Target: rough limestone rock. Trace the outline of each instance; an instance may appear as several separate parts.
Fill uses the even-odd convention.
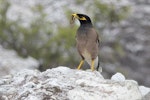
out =
[[[142,100],[150,100],[150,92],[144,96]]]
[[[56,67],[58,68],[48,69],[48,70],[44,72],[40,72],[36,70],[24,70],[13,75],[7,75],[0,79],[0,100],[141,100],[142,98],[142,94],[139,89],[138,85],[135,81],[129,80],[124,80],[124,78],[120,81],[105,79],[103,77],[99,72],[95,71],[93,72],[89,70],[85,71],[81,70],[72,69],[65,67]],[[118,77],[119,73],[117,76]]]

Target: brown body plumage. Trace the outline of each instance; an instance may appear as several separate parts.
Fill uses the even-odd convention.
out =
[[[99,46],[98,40],[98,36],[96,32],[93,28],[88,28],[86,27],[82,29],[80,28],[78,29],[76,37],[77,41],[76,40],[77,44],[77,47],[78,51],[84,60],[85,56],[84,58],[84,53],[85,49],[91,56],[92,61],[94,58],[95,60],[98,55],[98,44]]]
[[[74,20],[76,18],[79,20],[81,25],[80,26],[77,31],[76,35],[77,49],[79,53],[82,58],[82,60],[79,65],[78,68],[79,70],[82,65],[84,61],[85,59],[91,67],[92,70],[94,70],[94,67],[97,68],[99,64],[98,63],[98,54],[99,48],[98,50],[99,46],[99,37],[97,33],[93,27],[92,23],[90,19],[87,15],[79,14],[72,14],[72,19]]]

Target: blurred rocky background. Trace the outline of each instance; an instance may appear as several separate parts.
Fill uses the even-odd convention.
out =
[[[133,1],[125,0],[94,0],[90,1],[76,0],[72,1],[68,0],[63,1],[57,0],[43,0],[45,1],[37,0],[0,0],[0,43],[2,50],[10,49],[17,53],[20,57],[17,59],[27,59],[31,58],[35,61],[34,65],[42,71],[60,65],[67,66],[71,68],[75,68],[79,63],[80,58],[75,47],[75,33],[79,24],[76,20],[74,27],[70,27],[69,21],[72,13],[82,13],[86,14],[90,16],[93,22],[94,26],[97,30],[100,36],[101,45],[100,52],[100,62],[103,69],[103,74],[106,78],[110,78],[114,73],[119,72],[123,73],[128,79],[132,79],[136,80],[141,84],[146,86],[150,86],[150,5],[150,0],[131,0]],[[0,73],[4,71],[3,67],[1,63],[6,62],[9,64],[7,58],[9,59],[9,56],[5,56],[4,58],[0,58],[0,67],[1,71]],[[26,64],[19,64],[21,68],[25,68]],[[12,65],[12,69],[15,69],[13,63]],[[0,51],[0,55],[4,54]],[[32,66],[33,62],[32,64],[28,66]]]

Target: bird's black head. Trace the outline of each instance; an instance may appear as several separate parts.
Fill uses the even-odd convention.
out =
[[[74,21],[76,17],[80,22],[81,26],[84,25],[91,25],[92,27],[92,23],[91,20],[87,15],[83,14],[72,14],[72,20]]]

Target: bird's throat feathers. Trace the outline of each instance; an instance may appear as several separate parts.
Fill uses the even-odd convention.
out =
[[[79,20],[80,22],[80,27],[93,27],[92,22],[90,21],[85,21]]]
[[[80,21],[80,27],[78,28],[92,28],[93,27],[92,23],[81,23]]]

